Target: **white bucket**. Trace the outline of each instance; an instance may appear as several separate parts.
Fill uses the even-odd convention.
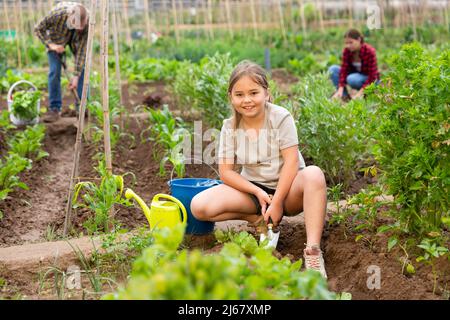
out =
[[[25,83],[29,85],[33,88],[34,91],[37,91],[37,89],[31,82],[24,80],[20,80],[12,85],[8,92],[7,97],[8,111],[9,109],[10,115],[10,119],[13,124],[18,126],[23,125],[30,125],[37,124],[39,121],[39,115],[36,118],[30,120],[28,119],[22,119],[18,118],[13,115],[12,110],[13,99],[12,94],[15,87],[20,84]],[[37,102],[36,106],[38,113],[39,114],[40,108],[40,98]]]

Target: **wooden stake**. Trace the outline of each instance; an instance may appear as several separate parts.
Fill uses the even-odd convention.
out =
[[[305,17],[304,6],[303,0],[298,0],[299,10],[300,8],[300,13],[302,28],[303,36],[305,37],[306,35],[306,31],[307,25]]]
[[[347,1],[348,16],[349,28],[353,28],[353,0],[347,0]]]
[[[26,66],[30,66],[30,62],[28,54],[26,54],[27,50],[27,42],[25,38],[26,30],[26,24],[23,17],[23,11],[22,6],[23,4],[20,0],[19,5],[20,27],[20,32],[21,46],[24,53],[25,58],[25,62]]]
[[[90,73],[92,61],[92,52],[95,24],[95,12],[97,5],[97,0],[91,0],[88,37],[86,48],[87,52],[86,53],[85,68],[82,95],[79,110],[79,115],[77,132],[75,146],[71,178],[69,184],[69,194],[66,208],[66,212],[63,235],[66,236],[71,225],[72,202],[74,189],[74,185],[79,173],[79,164],[82,145],[82,136],[84,129],[84,116],[86,108],[87,95],[90,79]]]
[[[7,1],[3,1],[3,7],[7,25],[7,27],[10,39],[12,40],[11,26],[10,25],[8,9],[6,2]]]
[[[27,10],[28,10],[27,14],[28,22],[28,30],[29,34],[33,34],[33,31],[35,23],[35,11],[33,7],[33,4],[31,0],[29,0],[27,1],[28,5]]]
[[[287,37],[284,20],[284,17],[282,5],[280,0],[277,0],[278,9],[280,22],[280,26],[282,31],[283,40],[287,42]]]
[[[174,25],[176,41],[177,45],[179,42],[179,32],[178,27],[177,10],[175,0],[173,0],[171,1],[172,5],[172,12],[174,21]]]
[[[323,1],[321,0],[319,1],[318,2],[318,11],[320,27],[321,32],[325,32],[323,17],[323,6],[324,8]]]
[[[148,6],[149,8],[148,0],[144,0],[144,7],[145,5],[144,12],[145,19],[146,31],[147,38],[150,42],[151,38],[151,24],[149,16],[149,11]]]
[[[208,17],[209,24],[208,27],[208,31],[210,35],[210,38],[214,40],[214,34],[212,26],[213,24],[212,6],[212,1],[210,0],[207,1]]]
[[[414,40],[417,41],[417,37],[416,20],[416,16],[413,7],[409,1],[408,3],[410,14],[411,20],[413,27],[413,32]]]
[[[109,0],[101,0],[101,8],[102,30],[101,46],[100,51],[101,61],[102,77],[101,82],[103,113],[103,120],[104,146],[105,156],[106,170],[112,175],[112,160],[110,138],[110,130],[109,107],[109,86],[108,79],[109,75],[108,68],[108,57],[109,23],[108,15],[109,9]]]
[[[256,17],[255,5],[254,0],[250,0],[251,11],[252,21],[254,33],[255,38],[257,39],[259,38],[258,33],[258,26],[257,22]]]
[[[14,6],[15,26],[16,36],[15,34],[16,40],[17,54],[18,64],[18,68],[21,69],[22,68],[21,49],[21,44],[19,38],[20,30],[18,18],[19,14],[18,13],[18,2],[15,2]]]
[[[117,11],[115,5],[113,5],[112,17],[113,39],[114,43],[115,61],[115,69],[116,79],[119,91],[120,103],[121,107],[123,105],[123,101],[121,75],[120,70],[119,49],[118,35],[117,20]],[[122,129],[124,126],[124,122],[122,112],[120,114],[120,123]]]
[[[448,29],[449,24],[448,9],[448,2],[446,2],[444,6],[445,6],[443,12],[444,10],[444,19],[445,25]]]
[[[169,11],[167,5],[167,0],[162,0],[164,15],[165,30],[164,34],[167,35],[170,33],[170,16]]]
[[[128,9],[129,1],[127,0],[124,1],[123,13],[125,25],[126,41],[128,46],[132,47],[132,39],[129,21]]]
[[[225,0],[226,13],[227,25],[229,34],[232,39],[234,36],[232,28],[232,19],[231,15],[230,6],[229,0]]]

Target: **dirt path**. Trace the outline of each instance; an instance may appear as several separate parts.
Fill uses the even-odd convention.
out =
[[[49,157],[33,164],[32,170],[24,174],[22,179],[28,186],[30,190],[21,190],[13,192],[10,196],[2,205],[1,209],[4,213],[4,217],[0,222],[0,246],[5,246],[13,244],[30,243],[40,241],[51,238],[64,220],[65,204],[73,159],[73,147],[76,133],[75,118],[62,118],[61,120],[48,126],[44,148],[49,153]]]

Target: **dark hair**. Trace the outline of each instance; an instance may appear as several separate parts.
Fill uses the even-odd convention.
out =
[[[362,33],[359,30],[355,29],[350,29],[344,34],[344,38],[350,38],[356,40],[361,39],[361,43],[364,43],[364,37]]]

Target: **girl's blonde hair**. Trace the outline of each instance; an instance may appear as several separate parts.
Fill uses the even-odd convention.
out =
[[[231,93],[233,88],[237,81],[246,76],[250,77],[253,81],[262,87],[268,92],[269,96],[268,102],[272,102],[272,98],[269,92],[269,83],[266,72],[261,66],[251,61],[247,60],[243,60],[237,65],[231,74],[229,81],[228,90],[228,96],[231,97]],[[233,128],[236,129],[238,125],[241,118],[241,116],[231,105],[233,117],[232,118]]]

